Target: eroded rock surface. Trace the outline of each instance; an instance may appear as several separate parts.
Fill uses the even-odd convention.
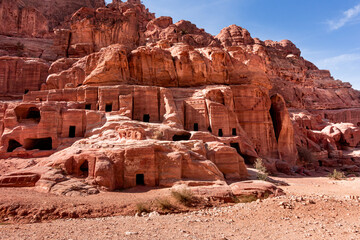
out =
[[[246,164],[253,164],[257,158],[262,158],[270,173],[307,174],[306,168],[336,167],[353,171],[358,170],[360,163],[342,153],[360,146],[360,92],[352,89],[350,84],[333,79],[329,71],[320,69],[300,56],[301,52],[289,39],[278,42],[253,38],[247,30],[235,25],[224,28],[217,36],[212,36],[185,19],[174,23],[171,17],[156,17],[138,0],[122,2],[117,0],[105,6],[103,1],[59,1],[53,6],[47,1],[1,1],[0,6],[0,17],[10,23],[0,27],[0,92],[2,99],[15,98],[25,93],[21,101],[0,101],[0,158],[19,158],[36,159],[34,166],[14,172],[4,173],[0,178],[0,186],[33,186],[40,191],[69,195],[97,193],[96,187],[111,190],[133,187],[137,185],[160,186],[171,186],[177,183],[205,185],[221,194],[234,188],[244,191],[242,184],[227,185],[224,180],[239,181],[248,178]],[[260,186],[258,191],[270,191],[276,195],[272,186]],[[223,192],[219,186],[227,186]]]

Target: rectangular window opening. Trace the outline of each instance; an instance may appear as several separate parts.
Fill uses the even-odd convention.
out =
[[[75,138],[76,132],[76,126],[70,126],[69,129],[69,138]]]

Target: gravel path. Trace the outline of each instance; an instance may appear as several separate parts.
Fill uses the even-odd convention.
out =
[[[282,239],[286,240],[293,239],[342,239],[351,240],[360,239],[360,217],[359,213],[360,205],[359,199],[360,191],[359,187],[360,179],[356,179],[352,181],[332,181],[326,178],[296,178],[287,180],[291,185],[284,188],[288,195],[250,203],[243,203],[225,207],[221,207],[180,214],[159,215],[155,212],[143,217],[131,216],[123,216],[88,219],[71,219],[40,223],[28,224],[0,224],[0,239],[62,239],[66,240],[73,239],[179,239],[216,239],[220,240],[257,239]]]

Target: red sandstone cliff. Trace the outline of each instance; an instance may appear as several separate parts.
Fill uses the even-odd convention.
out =
[[[0,3],[0,18],[2,23],[6,23],[0,25],[0,34],[13,36],[36,37],[43,37],[49,35],[54,28],[58,26],[64,21],[66,17],[70,15],[80,8],[85,6],[95,8],[97,8],[105,5],[104,0],[80,0],[74,1],[70,0],[54,1],[45,0],[41,1],[35,0],[2,0]]]
[[[257,157],[263,158],[269,171],[290,174],[301,169],[298,150],[308,149],[315,155],[311,167],[317,168],[323,165],[355,169],[343,155],[343,150],[360,146],[360,92],[351,88],[350,84],[333,79],[328,71],[319,69],[301,56],[300,50],[289,40],[277,42],[252,38],[247,30],[235,25],[224,28],[217,36],[212,36],[188,21],[173,22],[170,17],[155,18],[138,0],[116,1],[105,7],[102,1],[67,2],[62,0],[51,10],[48,2],[20,1],[0,1],[0,9],[10,9],[13,15],[0,10],[0,17],[9,21],[9,26],[0,26],[0,33],[13,36],[0,36],[0,55],[17,55],[17,57],[0,57],[0,94],[9,97],[30,90],[21,101],[0,103],[0,153],[5,157],[41,157],[54,154],[32,170],[41,188],[49,190],[54,182],[43,177],[47,167],[59,167],[76,176],[87,174],[88,182],[111,189],[134,186],[136,174],[143,174],[147,185],[169,185],[182,179],[217,180],[247,178],[245,163],[252,164]],[[22,36],[33,37],[52,37],[44,40],[26,39]],[[21,23],[31,19],[28,27]],[[60,26],[52,35],[50,29]],[[61,13],[63,6],[70,7]],[[346,121],[349,124],[333,124]]]

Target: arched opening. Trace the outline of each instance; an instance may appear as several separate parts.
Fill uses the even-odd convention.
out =
[[[194,123],[194,131],[198,131],[199,129],[198,123]]]
[[[83,161],[85,162],[80,166],[80,172],[82,177],[88,177],[89,173],[89,165],[87,160]]]
[[[21,147],[23,146],[17,141],[12,139],[10,139],[8,143],[7,153],[8,152],[13,152],[16,148]]]
[[[29,89],[25,89],[24,92],[24,94],[27,94],[29,91]]]
[[[318,163],[321,168],[323,166],[323,162],[320,160],[319,159]]]
[[[112,103],[108,103],[110,104],[106,104],[105,108],[105,112],[112,112]]]
[[[30,107],[30,108],[22,106],[18,106],[20,107],[15,108],[15,113],[17,117],[17,121],[20,123],[24,122],[31,121],[38,123],[39,123],[41,119],[40,110],[36,107]]]
[[[48,138],[30,139],[25,139],[24,144],[24,148],[27,150],[32,150],[36,149],[43,150],[52,150],[52,138],[50,137]]]
[[[85,107],[86,110],[91,110],[91,104],[86,104]]]
[[[39,109],[35,107],[31,107],[31,109],[30,107],[27,113],[26,119],[33,119],[39,122],[41,117],[40,115],[40,111]]]
[[[148,114],[144,114],[143,117],[143,122],[150,122],[150,115]]]
[[[70,126],[69,129],[69,138],[75,138],[76,132],[76,126]]]
[[[235,128],[232,129],[232,134],[233,136],[237,136],[237,129]]]
[[[191,134],[189,133],[183,133],[181,134],[175,134],[172,139],[174,140],[172,141],[185,141],[190,140]]]
[[[241,154],[240,150],[239,143],[230,143],[230,146],[236,149],[237,153],[240,155]]]
[[[237,153],[244,158],[245,164],[254,164],[254,158],[246,155],[242,155],[241,152],[240,148],[239,143],[235,142],[234,143],[230,143],[230,146],[236,149]]]
[[[284,119],[283,114],[286,110],[286,105],[284,100],[283,97],[278,94],[276,94],[271,97],[271,104],[270,113],[273,125],[273,127],[276,139],[278,142],[280,134],[282,130],[283,124]]]
[[[144,174],[136,174],[136,184],[137,186],[141,185],[139,186],[143,186],[145,185]]]
[[[279,136],[280,132],[280,130],[278,124],[277,117],[277,113],[274,107],[272,106],[270,110],[270,113],[273,124],[273,127],[275,132],[276,140],[278,141]]]
[[[223,136],[223,132],[222,129],[219,129],[218,132],[218,136],[221,137]]]

